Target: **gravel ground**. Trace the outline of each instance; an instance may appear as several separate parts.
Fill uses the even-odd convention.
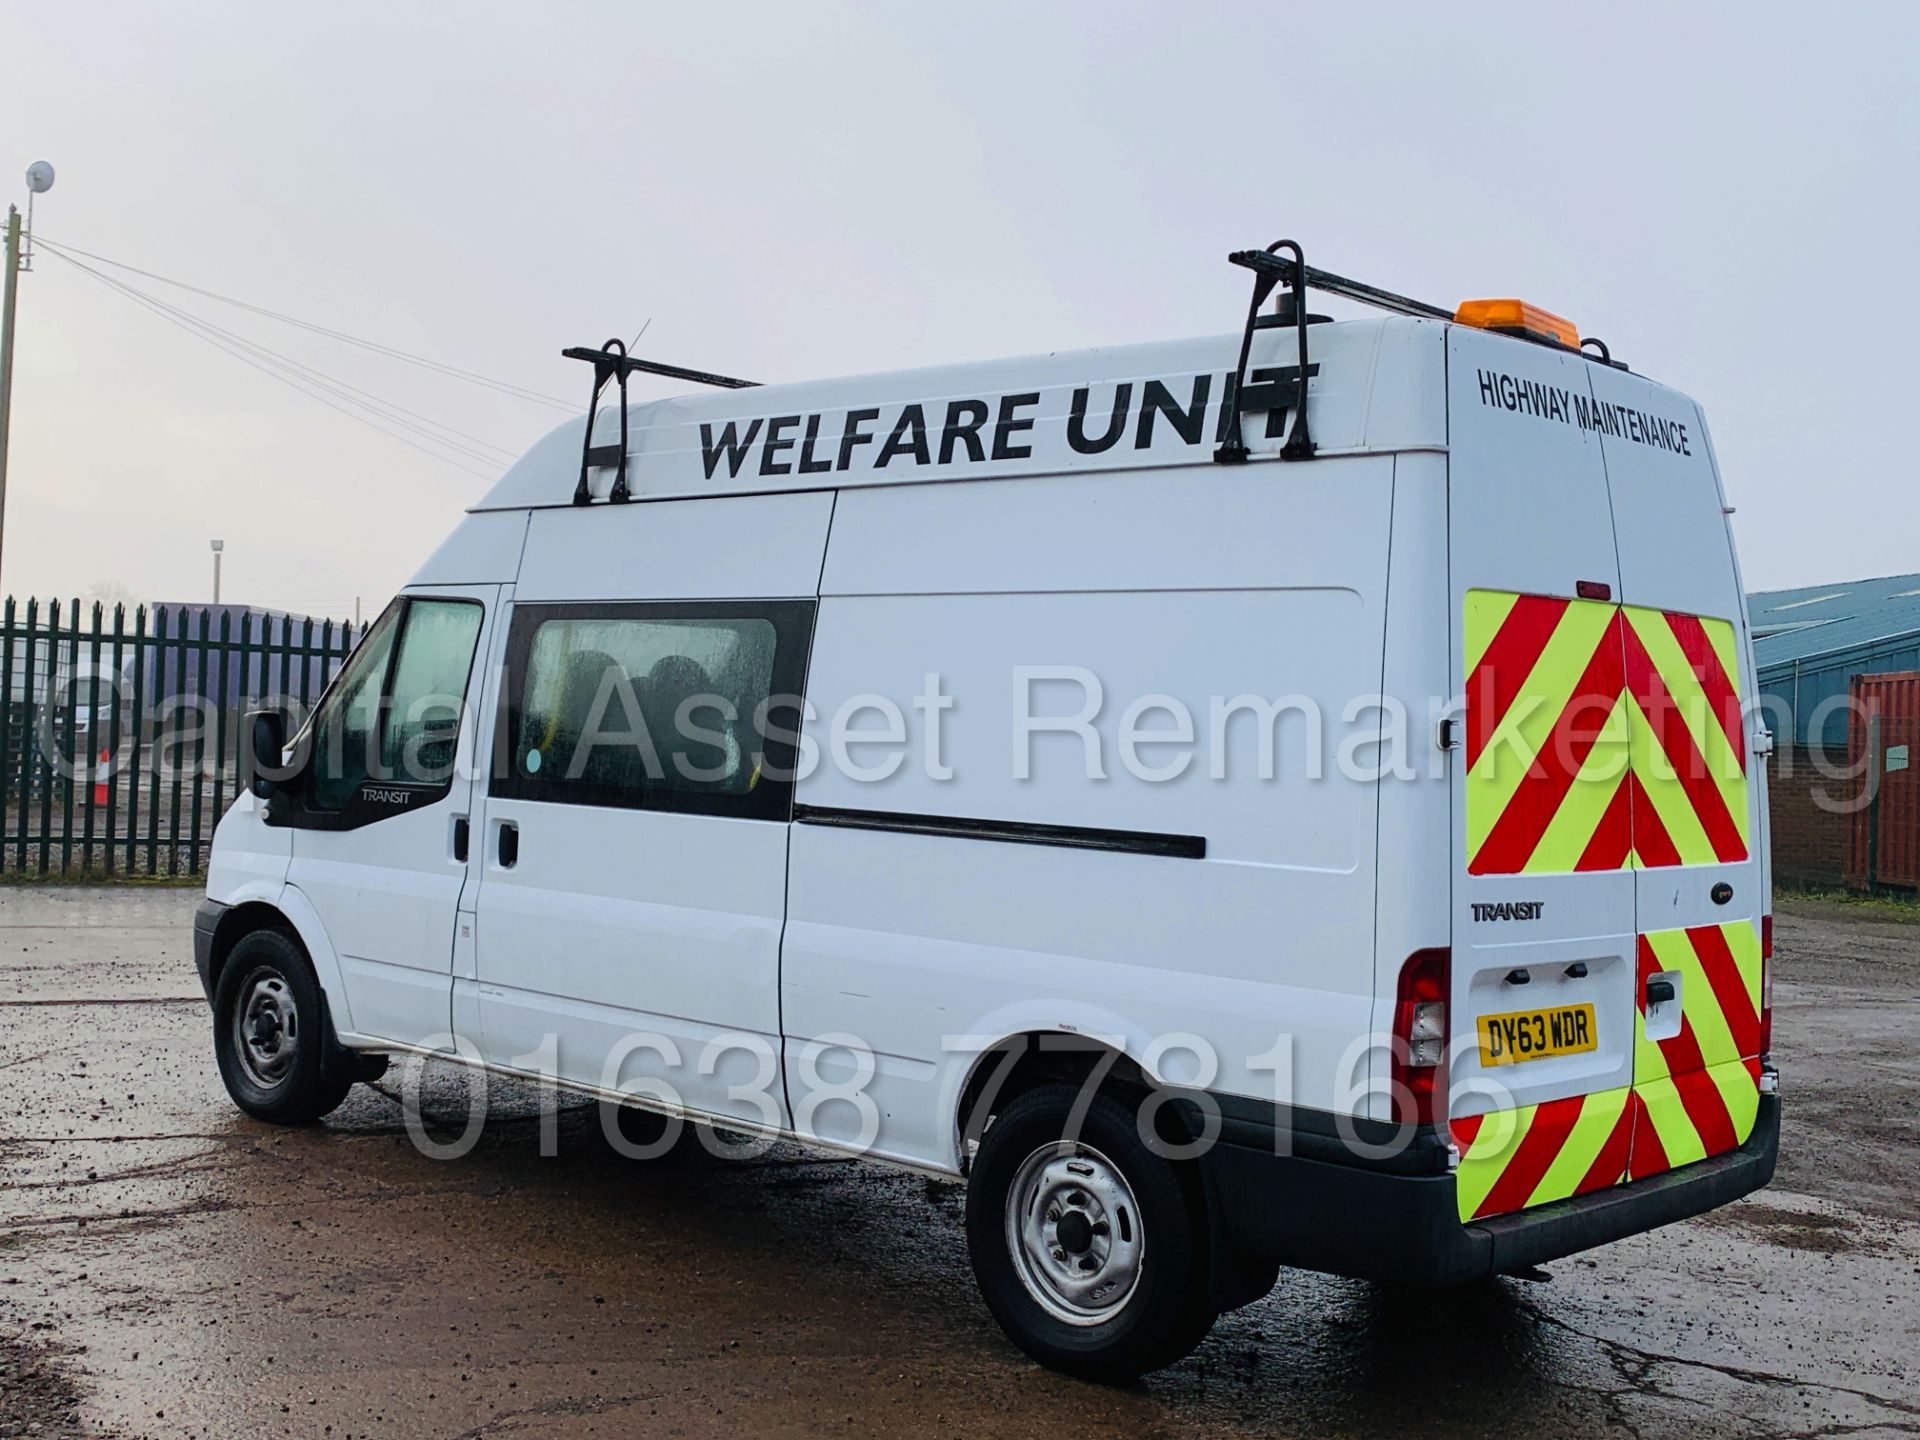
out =
[[[594,1108],[562,1103],[556,1155],[541,1157],[539,1093],[495,1081],[484,1138],[460,1161],[428,1160],[405,1134],[395,1073],[311,1130],[276,1131],[240,1117],[220,1089],[190,956],[190,891],[1,888],[0,905],[0,1435],[557,1437],[988,1433],[1005,1436],[1480,1435],[1916,1435],[1920,1423],[1920,927],[1890,908],[1783,901],[1778,918],[1777,1044],[1787,1105],[1781,1169],[1772,1189],[1721,1212],[1554,1265],[1548,1284],[1505,1280],[1435,1296],[1287,1272],[1272,1297],[1224,1319],[1192,1359],[1126,1390],[1090,1387],[1035,1368],[1005,1344],[973,1292],[959,1222],[961,1189],[784,1145],[753,1161],[718,1160],[690,1142],[656,1162],[625,1161],[600,1140]],[[428,1115],[459,1114],[462,1075],[427,1071]]]

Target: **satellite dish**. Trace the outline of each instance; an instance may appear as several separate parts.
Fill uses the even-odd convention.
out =
[[[35,194],[44,193],[52,188],[55,178],[54,166],[43,160],[34,162],[27,170],[25,177],[29,191]]]

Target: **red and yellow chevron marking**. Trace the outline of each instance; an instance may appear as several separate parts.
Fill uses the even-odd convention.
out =
[[[1456,1178],[1459,1213],[1463,1221],[1505,1213],[1581,1195],[1619,1183],[1625,1175],[1633,1126],[1629,1088],[1621,1088],[1452,1120],[1450,1129],[1462,1155]]]
[[[1737,1148],[1750,1136],[1758,1110],[1761,957],[1759,938],[1751,922],[1738,922],[1658,932],[1639,936],[1636,987],[1642,998],[1637,1018],[1634,1069],[1634,1134],[1630,1163],[1631,1178],[1641,1178]],[[1644,999],[1645,980],[1658,973],[1676,977],[1682,1021],[1678,1034],[1656,1041],[1648,1039]]]
[[[1648,1176],[1734,1149],[1750,1138],[1758,1112],[1761,962],[1759,936],[1750,921],[1737,922],[1651,933],[1638,937],[1636,989],[1643,997],[1646,979],[1659,973],[1675,977],[1682,1021],[1677,1035],[1655,1041],[1648,1038],[1643,1001],[1637,1018],[1633,1086],[1455,1119],[1450,1128],[1462,1155],[1455,1179],[1462,1221],[1518,1211]]]
[[[1465,596],[1463,623],[1466,683],[1466,809],[1468,868],[1472,874],[1557,873],[1741,860],[1747,856],[1748,817],[1735,633],[1731,623],[1609,603],[1476,590]]]

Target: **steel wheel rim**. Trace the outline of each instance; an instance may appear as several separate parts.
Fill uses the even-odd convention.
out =
[[[1080,1328],[1103,1324],[1120,1314],[1139,1286],[1146,1244],[1138,1204],[1122,1170],[1098,1150],[1083,1143],[1054,1141],[1035,1149],[1019,1166],[1007,1194],[1004,1234],[1016,1273],[1032,1298],[1055,1319]]]
[[[272,1089],[285,1081],[297,1060],[301,1041],[301,1025],[297,1004],[284,974],[264,965],[251,972],[241,986],[232,1022],[235,1053],[249,1081],[263,1089]]]

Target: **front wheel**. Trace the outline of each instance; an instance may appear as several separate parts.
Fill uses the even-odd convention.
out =
[[[1099,1381],[1125,1381],[1186,1356],[1202,1339],[1216,1317],[1209,1298],[1205,1211],[1194,1177],[1143,1141],[1134,1111],[1107,1092],[1095,1095],[1076,1137],[1066,1135],[1077,1091],[1065,1084],[1042,1086],[1016,1098],[987,1127],[974,1163],[967,1193],[967,1236],[977,1281],[988,1307],[1010,1339],[1036,1360],[1056,1369]]]
[[[216,1059],[226,1088],[238,1107],[255,1118],[281,1124],[305,1124],[328,1114],[342,1102],[354,1080],[348,1065],[326,1066],[327,1050],[335,1045],[326,1016],[323,996],[306,954],[293,938],[277,930],[258,930],[240,939],[222,968],[214,999]]]

